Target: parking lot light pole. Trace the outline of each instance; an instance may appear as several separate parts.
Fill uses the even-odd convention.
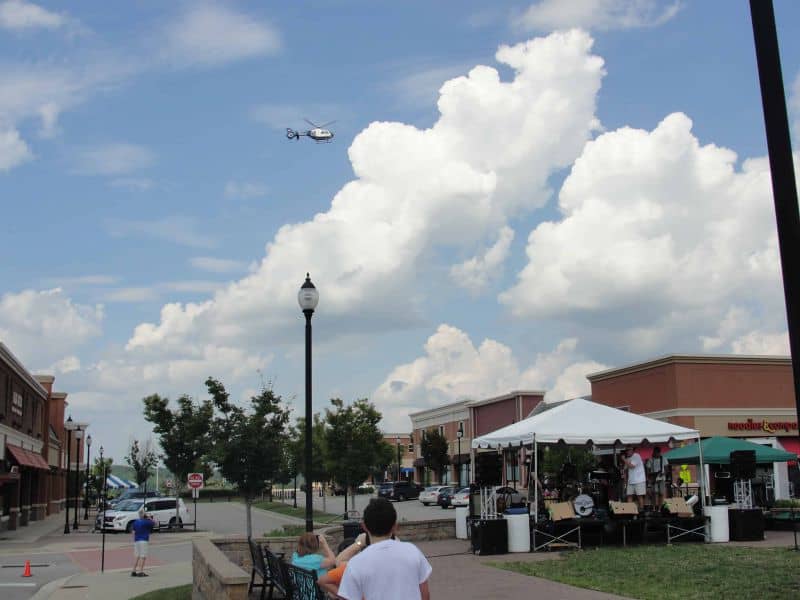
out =
[[[464,434],[463,426],[463,422],[461,422],[457,431],[456,434],[458,442],[458,458],[457,462],[458,476],[458,486],[459,490],[462,486],[461,451],[461,440]]]
[[[71,435],[74,428],[74,423],[70,415],[64,425],[64,428],[67,433],[67,467],[65,479],[65,524],[63,534],[70,534],[69,515],[69,503],[70,481],[71,444]]]
[[[102,543],[101,544],[101,573],[104,572],[105,533],[106,533],[105,521],[107,498],[107,476],[106,465],[104,461],[103,448],[101,445],[99,451],[100,463],[102,471],[102,511],[100,519]]]
[[[79,476],[80,470],[78,466],[80,442],[83,436],[83,430],[80,424],[75,428],[76,452],[76,457],[75,480],[74,486],[75,496],[74,516],[72,528],[73,531],[78,529],[78,514]]]
[[[92,443],[92,436],[87,434],[86,440],[87,454],[86,465],[85,488],[84,505],[85,509],[84,516],[84,520],[89,520],[89,480],[90,458],[90,451]]]
[[[312,345],[312,331],[311,320],[319,299],[319,293],[310,279],[308,272],[306,278],[298,293],[298,302],[306,320],[305,335],[305,466],[306,494],[306,502],[305,519],[307,532],[313,532],[313,504],[312,473]]]

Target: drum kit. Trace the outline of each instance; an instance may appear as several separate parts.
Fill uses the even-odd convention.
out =
[[[560,482],[553,478],[545,477],[543,484],[543,488],[549,491],[562,502],[571,502],[577,515],[581,517],[591,517],[601,507],[608,506],[609,496],[608,488],[612,485],[614,474],[604,469],[597,469],[589,473],[584,481],[580,481],[569,463],[565,463],[559,474]]]

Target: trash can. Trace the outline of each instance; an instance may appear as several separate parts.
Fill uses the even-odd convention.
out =
[[[343,523],[343,537],[345,540],[349,539],[353,539],[357,537],[361,532],[361,527],[359,521],[350,520]]]
[[[527,510],[521,509],[525,512],[515,512],[506,511],[503,518],[507,521],[508,535],[508,552],[513,553],[530,552],[530,518]]]
[[[714,542],[729,542],[729,526],[728,505],[705,506],[705,516],[709,517],[710,521],[709,532],[709,541]]]
[[[469,507],[455,507],[456,539],[468,539],[467,530],[467,519],[469,511]]]

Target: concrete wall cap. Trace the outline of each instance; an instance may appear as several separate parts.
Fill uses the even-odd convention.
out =
[[[208,568],[212,570],[217,579],[225,585],[249,584],[250,578],[248,574],[242,569],[230,561],[227,556],[208,539],[197,539],[193,541],[193,550],[201,555]]]

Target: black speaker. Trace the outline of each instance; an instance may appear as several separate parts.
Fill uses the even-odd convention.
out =
[[[476,454],[475,477],[477,485],[485,487],[490,486],[500,486],[502,482],[502,466],[503,462],[502,455],[492,452]]]
[[[739,450],[730,453],[730,458],[731,472],[734,479],[751,479],[755,477],[756,461],[755,450]]]
[[[730,541],[756,541],[764,539],[765,522],[763,512],[759,509],[728,509],[729,529]]]
[[[481,555],[504,554],[508,552],[507,520],[503,519],[489,519],[487,520],[477,520],[473,521],[471,529],[472,535],[472,541],[473,553],[477,552]]]

